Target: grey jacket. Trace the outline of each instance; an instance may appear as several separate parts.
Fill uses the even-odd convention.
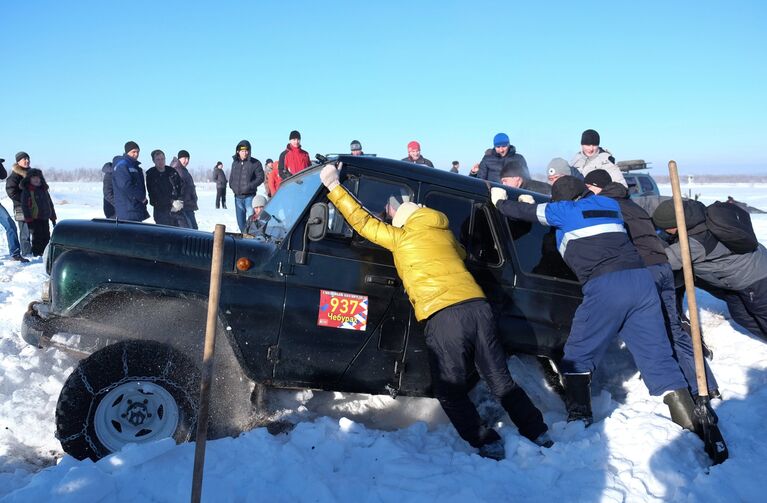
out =
[[[597,154],[587,158],[582,152],[578,152],[571,161],[570,165],[578,170],[584,177],[593,170],[602,169],[609,173],[613,182],[618,182],[627,188],[627,184],[621,171],[614,162],[614,158],[610,152],[600,147]]]
[[[767,249],[762,245],[754,252],[743,254],[735,254],[719,241],[711,252],[707,254],[703,244],[691,236],[689,240],[691,257],[695,276],[696,276],[717,287],[733,291],[741,291],[756,282],[767,277]],[[673,269],[677,270],[682,268],[680,245],[677,241],[666,249],[666,254]]]

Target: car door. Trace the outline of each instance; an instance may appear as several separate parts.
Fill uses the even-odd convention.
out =
[[[291,263],[286,275],[285,313],[278,342],[278,362],[275,368],[275,381],[315,387],[349,391],[384,391],[397,385],[397,366],[404,348],[410,322],[410,309],[395,268],[390,252],[363,239],[346,224],[341,215],[331,205],[327,236],[320,241],[305,243],[302,232],[295,232],[290,241],[289,252]],[[413,195],[413,189],[405,183],[354,172],[354,167],[347,164],[345,185],[372,214],[381,215],[390,193]],[[305,263],[296,263],[295,252],[306,249]],[[328,201],[323,188],[314,202]],[[308,219],[305,214],[297,230],[301,230]]]

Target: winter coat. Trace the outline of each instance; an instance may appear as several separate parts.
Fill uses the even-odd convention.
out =
[[[705,206],[700,202],[688,200],[684,202],[685,212],[685,218],[688,230],[690,252],[694,275],[716,287],[733,291],[743,290],[760,280],[767,278],[767,249],[761,244],[754,252],[742,254],[735,254],[715,238],[706,225],[705,220]],[[681,249],[677,238],[665,251],[672,269],[677,270],[682,269]]]
[[[506,156],[501,157],[494,149],[488,149],[480,162],[479,169],[476,175],[477,178],[487,180],[493,182],[500,183],[500,174],[506,164],[514,160],[520,164],[523,170],[522,177],[527,180],[530,179],[529,170],[525,159],[522,155],[517,153],[515,147],[511,144]]]
[[[352,227],[364,238],[392,252],[395,266],[415,312],[416,318],[420,321],[447,307],[472,299],[484,299],[485,295],[463,263],[466,253],[457,241],[449,227],[448,219],[443,213],[427,208],[418,209],[407,220],[402,228],[397,228],[374,217],[342,186],[338,185],[327,196]]]
[[[279,157],[279,161],[278,168],[281,179],[285,179],[309,167],[311,163],[309,154],[299,146],[298,148],[294,148],[289,144],[288,144],[285,151],[283,151]]]
[[[630,199],[627,188],[619,183],[613,182],[604,187],[600,195],[613,199],[619,203],[625,227],[633,244],[636,248],[646,266],[668,263],[663,242],[658,236],[651,218],[643,208]]]
[[[28,176],[23,179],[20,183],[21,192],[21,203],[25,222],[30,223],[36,220],[42,221],[46,221],[50,220],[55,222],[57,218],[55,213],[54,206],[49,193],[49,188],[40,171],[36,169],[30,169]],[[37,187],[31,184],[31,176],[40,176],[42,184]]]
[[[167,165],[162,173],[155,167],[150,168],[146,174],[146,183],[150,203],[156,210],[170,210],[172,206],[172,201],[182,199],[184,184],[177,170]]]
[[[6,192],[8,196],[13,202],[15,220],[20,221],[24,221],[21,200],[21,194],[22,190],[20,186],[21,181],[26,177],[29,168],[23,168],[16,163],[12,167],[12,173],[7,177],[6,184]]]
[[[236,197],[252,196],[257,193],[258,186],[264,182],[264,172],[261,163],[258,159],[251,157],[244,161],[240,160],[238,155],[234,154],[229,179],[229,186]]]
[[[6,179],[7,175],[7,173],[6,169],[3,164],[5,160],[4,159],[0,159],[0,180],[2,180]]]
[[[279,175],[277,166],[274,166],[267,176],[267,189],[269,197],[273,197],[277,191],[281,183],[281,179]]]
[[[183,207],[184,211],[198,211],[198,204],[197,206],[198,197],[196,191],[196,187],[192,176],[188,169],[176,161],[176,165],[171,168],[175,169],[181,178],[182,182],[180,198],[183,202]]]
[[[404,162],[406,162],[428,166],[433,168],[434,166],[432,162],[422,156],[419,156],[416,160],[412,160],[409,156],[400,160]]]
[[[556,239],[557,247],[564,260],[584,286],[592,278],[611,272],[644,267],[642,260],[626,232],[618,203],[610,198],[591,194],[577,201],[563,201],[533,205],[509,200],[502,200],[497,203],[498,211],[509,218],[531,222],[536,222],[556,228]]]
[[[141,222],[149,217],[146,207],[146,191],[143,170],[139,167],[140,162],[126,155],[117,157],[114,163],[113,183],[115,203],[115,218],[122,220],[128,220]]]
[[[584,178],[590,172],[598,169],[602,169],[608,172],[613,182],[617,182],[626,187],[628,186],[622,173],[615,163],[615,159],[609,151],[599,147],[596,155],[587,158],[582,152],[578,152],[571,161],[570,165],[578,170]]]
[[[114,158],[113,162],[108,162],[103,165],[102,170],[103,176],[102,181],[103,203],[103,209],[105,217],[110,219],[115,217],[113,178],[113,174],[114,170],[113,165],[120,156]]]
[[[213,179],[215,180],[217,189],[222,189],[227,187],[227,178],[223,168],[214,168],[213,175]]]

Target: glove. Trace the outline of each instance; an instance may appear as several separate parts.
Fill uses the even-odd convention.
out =
[[[523,203],[532,204],[536,204],[535,200],[531,195],[527,194],[523,194],[518,197],[518,201]]]
[[[494,206],[497,206],[499,200],[507,200],[507,193],[505,189],[498,187],[491,187],[490,194],[491,200]]]
[[[339,183],[339,176],[338,171],[341,166],[340,162],[338,170],[332,163],[327,165],[322,169],[320,173],[320,177],[322,182],[328,190],[328,191],[332,191]]]
[[[181,200],[174,200],[172,203],[172,207],[171,212],[178,212],[182,210],[184,206],[183,201]]]

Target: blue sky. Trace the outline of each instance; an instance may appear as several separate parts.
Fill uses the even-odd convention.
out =
[[[170,157],[181,148],[191,151],[191,166],[213,166],[216,160],[229,161],[238,140],[249,139],[257,159],[277,158],[293,128],[299,130],[309,153],[346,152],[351,139],[360,139],[365,151],[388,157],[405,157],[407,141],[418,139],[424,155],[442,168],[459,159],[463,170],[480,159],[495,133],[505,131],[536,173],[554,156],[569,158],[578,150],[581,131],[591,127],[601,132],[602,144],[620,159],[646,158],[661,172],[669,159],[676,159],[683,173],[767,173],[765,148],[767,104],[767,4],[758,1],[708,2],[457,2],[328,2],[76,1],[32,1],[3,3],[0,7],[0,156],[10,160],[17,151],[26,150],[36,167],[97,167],[120,152],[127,139],[138,141],[144,166],[151,166],[149,151],[162,147]]]

